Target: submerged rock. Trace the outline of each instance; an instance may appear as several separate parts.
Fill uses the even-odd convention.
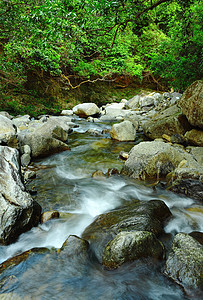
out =
[[[112,128],[110,132],[111,138],[116,140],[123,141],[134,141],[136,137],[136,130],[132,122],[131,122],[127,120],[125,121],[121,122],[123,123],[115,124],[112,127]]]
[[[180,99],[178,103],[179,105],[182,109],[183,114],[187,117],[188,120],[191,125],[196,126],[203,129],[203,80],[198,80],[191,84],[185,91]]]
[[[168,258],[166,262],[165,270],[165,274],[167,275],[180,284],[187,286],[191,288],[198,288],[203,289],[203,280],[202,276],[203,270],[203,246],[196,240],[191,236],[185,233],[180,233],[175,236]]]
[[[153,233],[157,236],[163,233],[163,225],[167,218],[171,216],[170,210],[168,208],[165,203],[159,200],[154,200],[147,202],[142,202],[138,201],[129,205],[120,208],[98,216],[93,223],[90,224],[85,230],[82,235],[83,238],[89,241],[91,248],[101,263],[104,249],[109,241],[113,240],[119,232],[144,231],[148,231]]]
[[[38,224],[40,219],[41,213],[41,208],[39,204],[31,198],[30,194],[25,191],[25,188],[21,180],[20,170],[19,163],[19,155],[17,150],[15,149],[4,146],[0,146],[0,243],[8,244],[16,240],[20,234],[30,229]]]
[[[102,259],[102,264],[109,268],[115,268],[128,261],[132,261],[141,258],[147,257],[151,257],[160,259],[163,258],[164,248],[162,244],[156,237],[153,233],[146,231],[134,231],[130,232],[122,232],[117,235],[113,240],[109,242],[105,248]]]

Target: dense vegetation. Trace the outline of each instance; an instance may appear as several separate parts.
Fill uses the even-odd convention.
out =
[[[64,92],[79,86],[88,81],[115,80],[124,76],[126,86],[130,78],[142,80],[147,78],[156,83],[158,89],[169,87],[182,91],[191,83],[202,76],[202,57],[203,35],[202,31],[203,17],[201,1],[195,0],[89,0],[2,0],[0,4],[0,56],[2,92],[8,91],[10,88],[19,90],[25,87],[27,91],[32,90],[31,97],[40,96],[40,88],[44,95],[51,85],[53,97],[60,88]]]

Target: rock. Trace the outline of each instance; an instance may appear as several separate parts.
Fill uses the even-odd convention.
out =
[[[151,139],[161,138],[163,134],[169,135],[170,136],[174,134],[176,134],[183,135],[190,127],[186,119],[182,114],[180,109],[175,105],[166,109],[157,115],[155,116],[150,120],[142,124],[143,130],[144,130],[144,134]]]
[[[104,214],[99,215],[85,230],[82,234],[82,238],[83,238],[89,241],[91,249],[95,254],[100,262],[102,261],[102,257],[104,249],[109,241],[113,240],[119,232],[142,231],[148,231],[153,233],[157,236],[163,233],[163,225],[167,218],[171,216],[170,210],[168,208],[165,203],[159,200],[154,200],[147,202],[141,202],[137,200],[137,201],[123,207],[114,210]]]
[[[198,80],[193,83],[187,88],[178,102],[179,105],[182,109],[183,114],[187,117],[188,120],[191,125],[196,126],[203,129],[203,80]]]
[[[41,223],[44,223],[52,219],[59,218],[59,212],[57,211],[48,211],[44,212],[41,216]]]
[[[52,118],[42,125],[35,128],[32,132],[28,131],[24,132],[20,132],[18,135],[19,141],[22,149],[24,145],[28,145],[31,149],[31,157],[39,157],[46,156],[51,154],[69,149],[68,145],[63,142],[67,142],[68,135],[67,131],[70,129],[68,124],[67,124],[62,120]],[[59,125],[62,121],[64,129]]]
[[[194,158],[200,165],[203,165],[203,147],[196,147],[188,146],[186,149]]]
[[[110,133],[112,139],[115,139],[121,141],[134,141],[136,136],[136,130],[132,122],[126,120],[126,121],[121,122],[123,123],[115,124],[113,125],[111,130]]]
[[[20,161],[21,159],[21,165],[24,167],[28,166],[31,160],[31,158],[30,154],[26,153],[25,153],[21,156]]]
[[[36,172],[35,171],[31,171],[29,170],[25,172],[24,175],[24,180],[34,179],[36,176]]]
[[[107,104],[105,107],[105,116],[108,116],[110,118],[120,118],[118,117],[122,118],[128,113],[123,109],[125,104],[123,103],[113,103],[111,104]]]
[[[194,231],[188,234],[191,236],[196,240],[202,245],[203,245],[203,233],[201,232]]]
[[[25,116],[18,117],[13,119],[12,121],[15,126],[19,129],[22,130],[22,129],[26,129],[28,126],[31,120],[30,116],[28,115],[23,115]]]
[[[147,95],[149,96],[140,97],[140,99],[139,104],[141,108],[146,107],[154,106],[154,102],[155,100],[153,96]]]
[[[93,116],[100,113],[100,109],[98,107],[95,103],[84,103],[76,105],[73,109],[73,113],[79,116],[80,117],[84,117]]]
[[[41,208],[39,204],[31,198],[30,194],[27,193],[23,184],[21,180],[19,163],[19,159],[18,150],[4,146],[0,146],[0,221],[0,241],[5,244],[8,244],[15,241],[20,234],[30,229],[38,224],[40,219],[41,213]]]
[[[61,115],[66,116],[72,116],[73,114],[73,110],[62,110]]]
[[[138,109],[139,107],[140,95],[137,95],[135,96],[125,103],[125,108],[128,109]]]
[[[176,104],[180,98],[181,98],[182,94],[177,92],[173,92],[171,95],[171,100],[170,101],[172,105]]]
[[[1,115],[11,120],[12,118],[13,120],[13,116],[11,116],[8,112],[4,111],[0,111],[0,115]]]
[[[180,233],[175,236],[168,258],[166,262],[165,270],[165,274],[170,277],[178,283],[191,288],[198,288],[203,289],[203,280],[202,276],[203,268],[203,246],[199,242],[189,235],[185,233]]]
[[[101,178],[105,178],[106,177],[104,173],[102,172],[104,171],[98,170],[92,173],[92,177],[97,179],[98,177],[98,179]]]
[[[121,151],[119,155],[121,159],[126,160],[129,158],[129,154],[127,152]]]
[[[121,174],[127,175],[134,178],[138,178],[144,180],[148,178],[152,178],[157,179],[161,177],[164,177],[178,167],[179,163],[184,159],[192,163],[192,161],[196,167],[196,162],[190,154],[178,147],[177,148],[170,145],[161,141],[153,141],[151,142],[142,142],[137,145],[133,147],[129,153],[129,157],[125,163],[124,167],[121,171]]]
[[[88,241],[85,240],[74,235],[70,235],[64,243],[62,247],[60,252],[60,256],[66,257],[66,258],[70,257],[72,258],[76,257],[82,260],[86,261],[88,258],[88,253],[89,245]]]
[[[109,177],[115,175],[119,175],[119,173],[118,169],[114,168],[109,168],[106,175]]]
[[[179,178],[181,179],[175,179],[172,183],[172,185],[168,188],[172,191],[176,193],[184,194],[186,196],[192,198],[196,200],[201,201],[203,200],[203,183],[201,180],[195,179]],[[191,175],[193,175],[192,173]],[[187,174],[188,176],[188,173]]]
[[[23,153],[26,154],[31,154],[31,149],[29,145],[24,145],[23,149]]]
[[[14,126],[13,125],[12,121],[6,117],[2,115],[0,115],[0,144],[7,145],[11,147],[18,148],[18,141],[16,137],[16,130]]]
[[[89,129],[85,132],[91,135],[98,136],[102,136],[102,133],[97,130],[93,129]]]
[[[188,143],[188,144],[198,146],[203,147],[203,132],[202,130],[192,129],[191,131],[187,131],[184,136]]]
[[[102,259],[102,264],[109,268],[116,268],[122,264],[128,261],[132,261],[140,258],[151,257],[159,259],[163,258],[164,252],[164,247],[160,241],[156,237],[153,233],[146,231],[134,231],[130,232],[120,232],[113,240],[109,242],[105,248]]]

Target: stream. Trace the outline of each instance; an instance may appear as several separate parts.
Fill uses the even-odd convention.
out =
[[[86,261],[79,255],[69,259],[62,255],[58,258],[56,250],[60,248],[69,235],[76,235],[80,237],[85,228],[100,214],[129,203],[134,199],[145,201],[156,199],[163,200],[171,210],[173,217],[165,227],[165,232],[172,237],[178,232],[203,231],[203,222],[200,204],[189,198],[172,193],[160,187],[153,189],[149,184],[116,175],[104,178],[93,178],[91,174],[97,170],[101,170],[105,173],[111,168],[122,169],[123,161],[118,157],[121,150],[127,152],[136,144],[142,140],[142,135],[138,134],[135,142],[119,142],[110,139],[110,133],[105,133],[98,136],[87,133],[87,129],[94,129],[101,133],[105,129],[111,129],[111,123],[91,123],[76,117],[75,122],[79,125],[69,136],[68,144],[72,150],[57,154],[35,161],[32,166],[36,171],[37,176],[28,185],[28,189],[38,190],[34,197],[42,207],[43,211],[56,210],[60,212],[60,218],[51,220],[21,235],[16,243],[6,246],[0,246],[0,263],[25,251],[34,248],[49,248],[50,251],[38,251],[14,267],[6,269],[0,276],[0,299],[68,299],[72,300],[79,299],[89,300],[94,299],[122,300],[139,299],[200,299],[198,295],[186,294],[181,287],[163,275],[163,263],[154,264],[149,258],[145,263],[138,261],[126,263],[116,270],[107,270],[92,256]]]

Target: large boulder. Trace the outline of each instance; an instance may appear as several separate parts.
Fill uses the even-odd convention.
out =
[[[95,103],[84,103],[76,105],[73,109],[73,113],[79,116],[80,117],[84,117],[93,116],[100,113],[100,109],[98,107]]]
[[[191,84],[185,91],[179,101],[179,105],[182,109],[183,114],[186,116],[190,124],[196,127],[203,128],[203,80],[198,80]]]
[[[188,153],[179,147],[174,147],[167,143],[160,141],[153,141],[151,142],[142,142],[137,145],[133,147],[129,153],[129,158],[127,159],[123,168],[121,171],[122,174],[130,176],[134,178],[138,178],[144,180],[148,178],[157,179],[161,177],[164,177],[178,167],[179,163],[183,160],[194,163],[195,166],[197,163],[193,157]]]
[[[41,125],[36,127],[33,131],[27,130],[20,132],[18,136],[21,148],[25,145],[29,145],[31,149],[31,157],[39,157],[46,156],[50,154],[70,149],[66,143],[68,136],[68,132],[70,128],[68,124],[61,124],[62,121],[54,118],[50,118],[47,122],[41,124]]]
[[[154,233],[157,237],[163,233],[163,229],[164,223],[167,218],[171,216],[170,210],[168,208],[165,203],[159,200],[154,200],[147,202],[133,202],[128,205],[98,216],[85,230],[82,235],[83,238],[89,241],[91,249],[95,254],[101,263],[104,250],[109,241],[113,240],[117,234],[121,232],[148,231]]]
[[[135,127],[132,122],[131,122],[127,120],[120,123],[116,124],[113,125],[110,132],[111,138],[116,140],[123,141],[134,141],[136,137],[136,131]]]
[[[0,144],[7,145],[11,147],[13,147],[17,148],[18,146],[18,142],[16,136],[16,129],[13,125],[12,121],[10,119],[3,115],[0,115]]]
[[[198,288],[203,289],[203,276],[202,278],[203,270],[203,246],[196,240],[191,236],[185,233],[178,233],[175,237],[166,262],[165,270],[165,274],[166,274],[178,283],[191,288]]]
[[[181,109],[179,108],[175,105],[174,105],[170,107],[169,107],[153,117],[152,119],[142,124],[143,129],[146,136],[152,139],[161,138],[163,134],[166,134],[170,136],[174,134],[178,134],[181,135],[185,133],[186,131],[190,129],[190,127],[188,123],[186,118],[182,115]]]
[[[132,261],[140,258],[151,257],[160,259],[163,258],[164,252],[164,248],[162,244],[156,237],[153,233],[146,231],[133,231],[131,232],[120,232],[113,240],[109,242],[105,248],[102,259],[102,264],[109,268],[115,268],[128,261]]]
[[[41,208],[39,204],[31,198],[30,194],[25,191],[25,188],[21,180],[19,162],[19,155],[16,149],[5,146],[0,146],[0,243],[8,244],[16,240],[21,233],[26,231],[37,225],[39,222],[41,214]]]

